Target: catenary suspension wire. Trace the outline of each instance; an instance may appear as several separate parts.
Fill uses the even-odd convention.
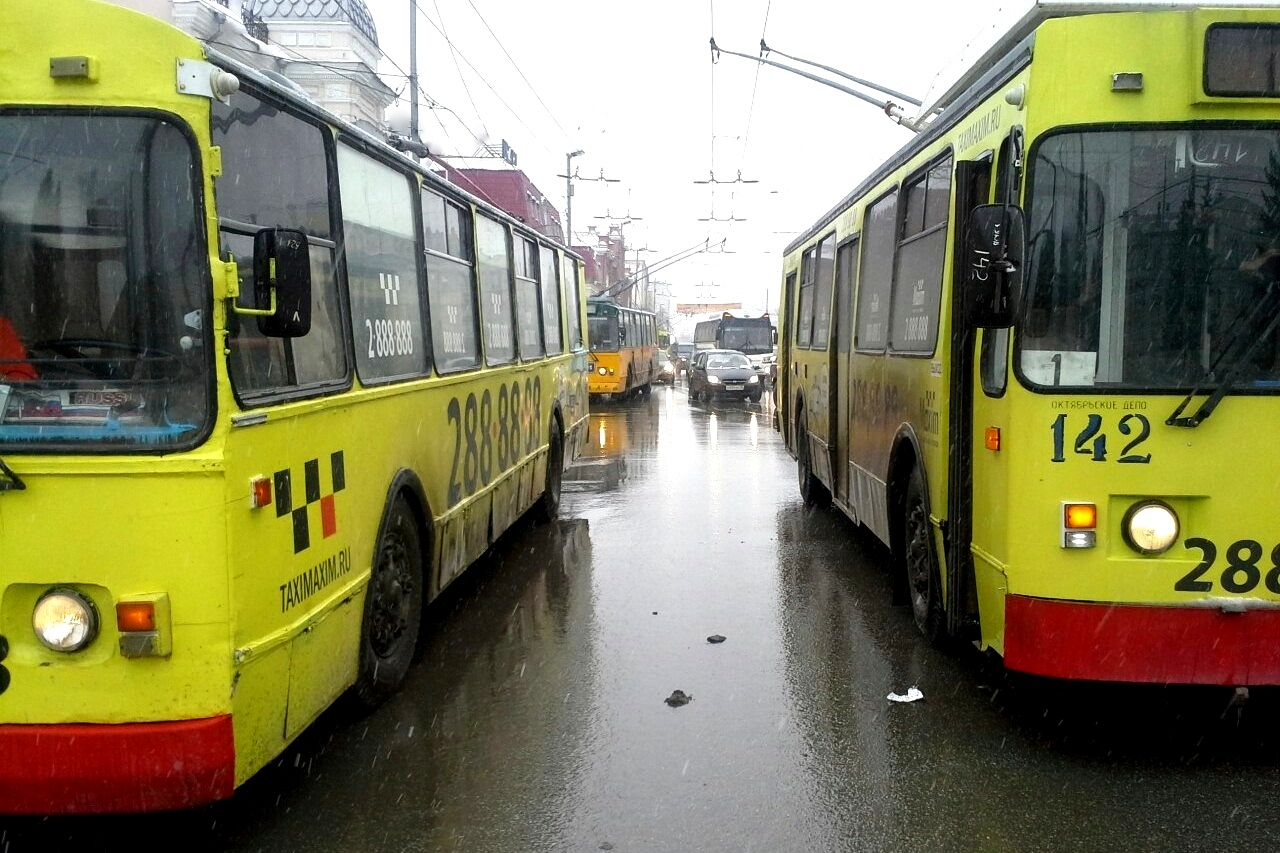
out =
[[[463,52],[458,51],[458,55],[503,105],[517,122],[528,131],[532,139],[536,141],[547,153],[555,155],[555,151],[542,140],[520,115],[485,78]],[[439,32],[444,39],[452,45],[447,36],[433,20],[423,12],[417,0],[410,0],[415,11],[422,15],[423,19]]]
[[[560,131],[569,139],[570,135],[559,122],[555,115],[543,100],[532,84],[480,12],[472,0],[468,1],[477,16],[484,25],[525,83]]]
[[[761,67],[762,63],[757,63],[749,107],[740,160],[740,167],[745,166],[750,138],[754,109],[754,103],[757,91]],[[768,20],[771,9],[771,0],[767,3],[761,35],[762,44],[767,30]],[[741,167],[738,174],[741,175]]]
[[[458,62],[458,51],[447,34],[446,26],[437,0],[433,0],[433,4],[440,22],[439,28],[449,47],[452,60],[463,88],[479,121],[480,120],[485,139],[489,137],[489,132],[487,126],[476,102],[470,91],[469,86]]]

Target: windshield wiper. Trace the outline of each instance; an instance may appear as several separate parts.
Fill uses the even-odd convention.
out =
[[[25,484],[18,475],[14,472],[0,458],[0,492],[12,490],[25,490]]]
[[[1210,366],[1206,376],[1213,377],[1220,362],[1251,332],[1259,318],[1268,318],[1265,327],[1230,364],[1221,380],[1193,415],[1182,417],[1182,413],[1197,394],[1201,393],[1201,386],[1194,387],[1166,420],[1166,425],[1180,427],[1195,428],[1210,416],[1233,385],[1237,375],[1274,331],[1280,319],[1277,302],[1280,292],[1276,280],[1272,278],[1263,297],[1259,300]]]

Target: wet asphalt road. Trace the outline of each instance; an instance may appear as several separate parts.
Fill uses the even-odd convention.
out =
[[[542,528],[523,523],[430,608],[428,648],[402,693],[370,716],[335,707],[228,803],[178,814],[68,820],[0,819],[0,853],[117,848],[249,851],[430,851],[1273,850],[1280,848],[1280,693],[1255,690],[1243,706],[1224,690],[1053,684],[1006,676],[995,662],[970,649],[936,651],[917,637],[908,608],[891,607],[887,554],[833,510],[808,511],[799,503],[793,466],[763,406],[690,404],[679,387],[592,413],[592,452],[567,483],[560,522]],[[895,705],[885,696],[917,686],[922,701]],[[694,697],[681,708],[663,702],[676,689]]]

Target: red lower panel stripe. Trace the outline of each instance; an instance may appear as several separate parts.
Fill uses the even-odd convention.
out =
[[[1236,685],[1280,684],[1280,610],[1255,610],[1227,614],[1218,609],[1090,603],[1007,596],[1004,664],[1011,669],[1053,677],[1110,681]]]
[[[111,725],[0,725],[0,814],[52,814],[140,812],[186,808],[229,797],[234,790],[234,746],[231,716],[188,721]]]

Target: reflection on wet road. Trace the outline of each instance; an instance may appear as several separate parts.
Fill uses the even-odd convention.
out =
[[[1266,851],[1280,845],[1277,696],[1261,690],[1240,706],[1223,690],[1067,685],[1012,678],[972,650],[936,652],[916,635],[908,609],[889,607],[888,555],[834,512],[805,510],[796,493],[794,470],[765,407],[737,404],[690,405],[679,387],[592,412],[590,453],[567,480],[561,521],[544,527],[522,524],[431,607],[423,656],[403,692],[371,716],[333,710],[227,804],[180,814],[106,819],[1,822],[0,853],[102,845],[107,838],[137,838],[194,850],[744,851],[909,850],[1199,850],[1212,845]],[[924,700],[894,705],[885,696],[917,686]],[[678,689],[693,699],[675,708],[663,701]]]

